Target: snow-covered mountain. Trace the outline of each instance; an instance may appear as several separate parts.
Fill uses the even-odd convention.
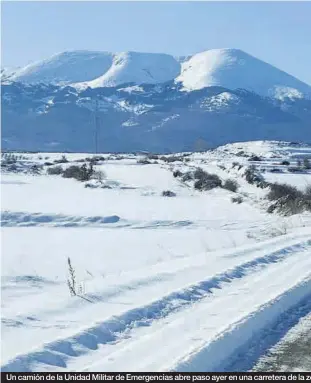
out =
[[[172,81],[164,84],[120,85],[116,87],[77,89],[69,86],[65,87],[50,85],[32,85],[16,83],[2,85],[2,145],[3,149],[52,150],[83,152],[94,150],[94,118],[96,112],[98,119],[98,150],[105,152],[127,152],[139,150],[147,150],[157,152],[191,151],[196,149],[198,142],[204,142],[204,149],[236,141],[264,140],[311,141],[311,100],[298,98],[280,101],[262,97],[246,90],[234,90],[218,87],[210,87],[189,92],[182,91],[182,87]]]
[[[49,83],[56,85],[68,85],[84,89],[88,87],[94,88],[103,87],[113,87],[124,83],[145,84],[156,84],[174,80],[182,85],[184,90],[191,91],[213,86],[218,86],[230,89],[245,89],[260,95],[282,99],[287,97],[294,98],[311,98],[311,87],[301,81],[277,68],[238,49],[212,49],[190,56],[174,57],[168,54],[154,53],[126,52],[119,53],[90,51],[74,51],[57,54],[50,58],[27,66],[6,77],[13,81],[30,84]]]
[[[10,80],[29,84],[46,83],[61,85],[71,85],[75,84],[78,87],[102,87],[118,85],[124,83],[133,82],[138,84],[145,83],[160,83],[172,80],[180,74],[181,62],[187,58],[178,58],[165,54],[150,53],[128,52],[119,53],[88,51],[72,51],[57,54],[48,59],[29,65],[21,69],[10,77]]]
[[[311,95],[311,87],[292,76],[238,49],[214,49],[196,54],[182,64],[181,74],[177,77],[176,81],[181,82],[186,90],[195,90],[213,86],[220,86],[232,89],[242,88],[264,96],[282,98],[287,96],[301,98]]]
[[[47,59],[29,65],[21,69],[11,76],[9,80],[28,84],[47,83],[62,85],[85,81],[90,81],[99,77],[111,67],[113,60],[114,54],[109,52],[85,51],[70,51],[57,54]]]
[[[112,63],[108,71],[98,78],[94,80],[75,85],[94,88],[115,86],[126,83],[131,83],[140,84],[145,83],[153,84],[166,82],[173,79],[179,75],[181,66],[179,62],[172,56],[165,54],[148,53],[128,52],[123,52],[114,56]]]
[[[94,116],[97,109],[100,128],[98,150],[116,152],[139,150],[162,152],[195,150],[197,143],[204,141],[204,147],[211,147],[237,141],[264,140],[311,141],[311,87],[280,70],[239,50],[227,49],[206,51],[191,57],[174,57],[169,55],[132,52],[119,53],[79,51],[62,53],[42,62],[31,65],[5,77],[6,81],[2,81],[2,147],[8,149],[90,151],[94,150]]]

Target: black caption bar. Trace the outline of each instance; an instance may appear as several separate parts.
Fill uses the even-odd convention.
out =
[[[141,382],[176,381],[201,382],[211,381],[216,383],[228,381],[302,381],[311,381],[311,373],[302,372],[292,373],[280,373],[276,372],[258,373],[253,372],[247,373],[179,373],[175,372],[171,373],[88,373],[71,372],[55,373],[29,373],[1,372],[1,382],[28,381],[42,381],[46,382],[57,381],[107,381],[118,382],[122,381]]]

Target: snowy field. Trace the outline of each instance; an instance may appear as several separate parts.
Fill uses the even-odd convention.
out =
[[[266,190],[249,184],[231,164],[236,161],[244,166],[254,164],[240,152],[263,157],[256,165],[269,182],[286,182],[303,189],[311,183],[311,172],[292,173],[280,162],[287,160],[293,165],[299,156],[311,153],[311,147],[297,148],[283,144],[261,142],[229,145],[207,153],[195,153],[186,157],[187,161],[166,162],[160,159],[149,164],[137,163],[144,155],[103,155],[104,159],[96,163],[95,168],[106,173],[101,187],[93,180],[85,188],[85,183],[55,175],[47,175],[45,164],[40,174],[3,171],[1,180],[2,292],[2,371],[244,371],[252,369],[261,357],[311,310],[311,214],[307,213],[286,217],[266,213]],[[220,188],[202,192],[194,189],[192,184],[172,175],[174,170],[188,171],[199,167],[223,179],[235,179],[240,186],[236,193]],[[20,153],[24,166],[40,165],[62,158],[62,153]],[[71,296],[67,285],[69,256],[75,273],[77,296]],[[61,165],[68,168],[91,154],[64,154],[70,162]],[[166,189],[175,192],[175,197],[161,196]],[[243,197],[242,204],[232,203],[232,197]],[[277,167],[281,172],[270,173],[269,169]]]

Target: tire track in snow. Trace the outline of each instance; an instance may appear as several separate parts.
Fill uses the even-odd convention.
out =
[[[151,268],[149,266],[135,269],[134,278],[131,271],[122,274],[122,276],[118,273],[109,275],[109,281],[106,279],[105,289],[100,289],[95,292],[86,294],[87,298],[97,304],[111,302],[127,293],[132,292],[135,294],[145,290],[144,296],[149,297],[148,289],[158,286],[162,287],[163,295],[159,294],[152,299],[156,300],[165,295],[165,285],[172,291],[181,289],[185,286],[191,286],[204,278],[204,270],[207,261],[213,262],[211,257],[219,259],[218,266],[210,269],[209,276],[219,275],[226,269],[232,269],[255,259],[262,257],[265,249],[273,253],[283,248],[291,246],[310,237],[305,234],[294,235],[289,235],[267,241],[263,244],[249,245],[234,251],[228,249],[209,253],[208,258],[204,254],[193,259],[173,259],[156,265]],[[20,311],[20,306],[19,302],[20,298],[18,294],[14,298],[10,295],[12,316],[8,313],[6,319],[9,321],[16,319],[15,311],[19,311],[18,319],[23,321],[28,324],[27,317],[51,317],[55,319],[60,312],[74,313],[76,307],[72,302],[65,299],[59,301],[57,307],[46,307],[45,303],[49,298],[49,294],[63,294],[57,290],[59,284],[52,285],[52,281],[43,281],[46,283],[50,283],[53,290],[48,290],[46,295],[41,295],[41,287],[38,283],[38,277],[32,276],[20,276],[12,280],[2,277],[3,289],[15,287],[16,283],[25,282],[24,288],[28,287],[28,283],[36,282],[38,286],[38,291],[32,293],[37,296],[29,303],[26,311]],[[135,301],[135,296],[131,296],[130,301]],[[38,297],[43,304],[38,306]],[[36,302],[35,308],[33,308],[31,302]],[[222,258],[229,258],[228,261],[222,260]],[[187,278],[191,273],[193,277]],[[43,311],[40,307],[44,307]]]
[[[299,254],[279,265],[272,265],[268,272],[264,271],[255,276],[249,276],[234,285],[231,289],[219,291],[212,300],[208,299],[194,304],[186,309],[153,323],[150,328],[136,330],[135,336],[117,344],[113,347],[102,347],[97,353],[88,355],[78,360],[72,360],[68,367],[72,371],[81,371],[81,366],[85,366],[82,371],[164,371],[196,372],[219,371],[231,371],[232,361],[238,362],[236,369],[240,371],[260,356],[264,346],[268,346],[281,335],[280,331],[276,332],[272,340],[270,329],[275,328],[275,324],[280,323],[287,317],[293,315],[296,321],[306,311],[305,303],[310,299],[311,283],[309,268],[309,253]],[[287,321],[284,326],[291,326],[294,321]],[[267,331],[269,336],[261,338]],[[148,350],[154,350],[151,355]],[[233,300],[233,296],[239,299]]]
[[[78,357],[92,350],[96,350],[99,345],[108,344],[112,344],[122,340],[122,337],[136,327],[149,326],[155,321],[166,317],[199,301],[213,293],[212,289],[221,289],[226,287],[236,280],[255,273],[272,264],[280,262],[294,254],[300,253],[304,253],[310,249],[311,245],[311,240],[307,240],[280,249],[273,252],[269,252],[268,247],[266,255],[261,256],[249,261],[243,263],[226,271],[192,285],[182,290],[176,291],[158,300],[144,306],[134,308],[121,315],[112,318],[89,328],[83,330],[67,338],[54,341],[45,345],[41,349],[22,355],[17,356],[12,360],[2,366],[2,371],[32,371],[38,363],[57,367],[66,368],[68,362],[71,358]]]

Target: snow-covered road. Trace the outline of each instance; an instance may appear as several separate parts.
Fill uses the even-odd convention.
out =
[[[288,246],[278,245],[278,252],[274,243],[263,244],[260,257],[256,248],[239,256],[239,251],[229,254],[226,266],[218,264],[216,269],[203,272],[212,276],[192,284],[188,278],[188,286],[183,288],[187,280],[186,275],[196,277],[202,276],[202,265],[175,271],[168,279],[155,283],[150,276],[150,285],[139,284],[137,280],[130,283],[124,291],[120,290],[109,302],[94,303],[73,312],[73,318],[62,315],[62,319],[71,322],[80,310],[80,317],[99,319],[101,314],[108,319],[80,329],[70,335],[35,347],[33,351],[15,357],[1,368],[5,371],[20,370],[27,371],[63,368],[79,371],[85,364],[87,370],[98,371],[118,371],[121,365],[125,371],[159,371],[175,369],[179,371],[206,371],[224,369],[235,352],[246,346],[249,341],[276,322],[280,315],[296,306],[302,301],[311,295],[310,267],[311,263],[310,256],[311,240],[287,240]],[[17,328],[14,333],[23,344],[23,332]],[[27,332],[28,347],[31,330]],[[165,296],[165,288],[172,290]],[[148,350],[155,350],[147,358]],[[14,339],[5,338],[7,344]],[[45,312],[44,316],[49,317],[51,313]],[[42,337],[49,332],[43,330]],[[29,313],[23,313],[26,318]]]

